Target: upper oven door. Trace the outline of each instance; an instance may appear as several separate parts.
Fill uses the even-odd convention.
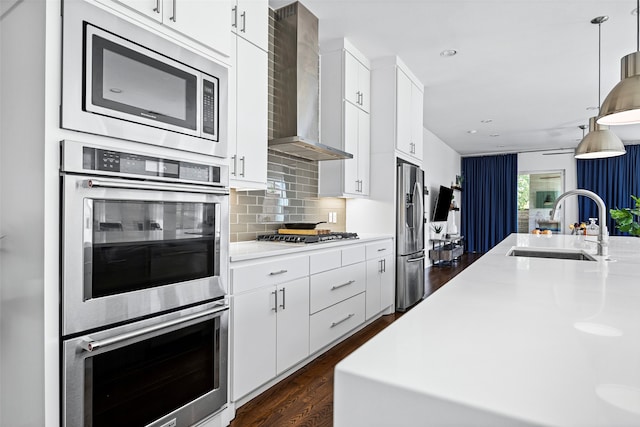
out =
[[[70,175],[64,175],[63,180],[63,336],[172,309],[224,296],[226,292],[226,278],[228,250],[228,196],[224,190],[199,186]]]
[[[226,67],[117,16],[88,2],[65,1],[63,11],[62,105],[61,126],[67,129],[205,154],[226,157],[227,151],[227,137],[228,71]]]

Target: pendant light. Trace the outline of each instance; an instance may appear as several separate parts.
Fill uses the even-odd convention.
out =
[[[637,7],[635,11],[637,28],[637,51],[626,56],[621,59],[621,80],[611,91],[601,106],[599,117],[597,123],[605,125],[613,125],[636,124],[640,123],[640,0],[637,0]]]
[[[598,124],[596,121],[597,117],[591,117],[589,120],[589,132],[581,141],[575,151],[575,158],[584,159],[602,158],[622,155],[626,153],[623,143],[613,132],[608,129],[608,126]],[[600,16],[591,20],[591,24],[597,24],[599,32],[598,55],[598,105],[600,105],[600,91],[601,45],[601,24],[608,20],[608,16]]]

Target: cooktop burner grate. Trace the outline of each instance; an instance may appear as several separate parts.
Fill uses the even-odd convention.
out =
[[[259,235],[257,238],[258,241],[286,242],[291,243],[314,243],[329,242],[344,239],[357,239],[358,237],[357,233],[341,232],[332,232],[327,234],[309,235],[287,234],[280,234],[276,233],[272,234]]]

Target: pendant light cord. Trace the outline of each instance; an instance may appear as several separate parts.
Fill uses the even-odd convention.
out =
[[[601,27],[602,23],[598,23],[598,40],[599,38],[598,45],[598,116],[600,115],[601,97]],[[640,0],[636,1],[640,2]]]

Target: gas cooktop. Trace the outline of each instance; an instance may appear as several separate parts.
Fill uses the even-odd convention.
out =
[[[357,233],[339,232],[333,232],[325,234],[310,235],[288,234],[277,233],[271,234],[259,235],[257,238],[258,241],[286,242],[291,243],[315,243],[328,242],[345,239],[358,239]]]

